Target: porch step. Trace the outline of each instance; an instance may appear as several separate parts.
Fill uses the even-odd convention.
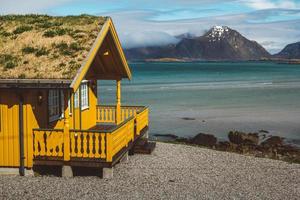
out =
[[[148,142],[150,141],[143,139],[141,139],[133,146],[132,151],[133,154],[151,154],[154,150],[156,146],[156,142]]]

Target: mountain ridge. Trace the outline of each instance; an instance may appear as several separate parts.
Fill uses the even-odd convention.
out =
[[[262,46],[255,41],[252,41],[243,36],[238,32],[226,26],[214,26],[202,36],[197,37],[192,34],[186,33],[175,37],[181,40],[176,44],[172,44],[161,46],[138,47],[138,48],[125,49],[125,54],[129,60],[157,60],[169,58],[169,59],[186,60],[205,60],[220,61],[233,60],[231,61],[256,60],[270,58],[271,56]]]
[[[294,42],[296,43],[292,43],[287,45],[278,53],[274,55],[273,56],[273,57],[281,59],[300,59],[300,42]]]

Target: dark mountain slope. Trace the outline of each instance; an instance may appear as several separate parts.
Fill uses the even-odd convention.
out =
[[[178,44],[172,44],[165,46],[146,47],[140,48],[134,48],[125,50],[128,59],[131,60],[159,59],[166,58],[173,58],[189,60],[254,60],[258,60],[262,58],[269,58],[270,54],[260,45],[257,42],[249,40],[236,31],[224,26],[215,26],[202,36],[198,37],[183,37]]]

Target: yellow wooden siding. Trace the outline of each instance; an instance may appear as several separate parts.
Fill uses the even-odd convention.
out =
[[[70,131],[70,137],[68,140],[70,144],[70,151],[69,153],[71,157],[78,157],[99,158],[106,159],[107,162],[111,162],[113,156],[126,146],[134,139],[134,134],[138,135],[143,128],[148,125],[148,109],[143,107],[135,106],[125,106],[121,108],[121,117],[122,121],[126,121],[117,129],[110,133],[96,133],[92,131],[79,131],[81,132]],[[23,90],[24,103],[23,107],[24,137],[24,145],[25,167],[31,168],[33,165],[33,156],[63,156],[62,146],[65,141],[63,139],[63,130],[56,133],[47,132],[34,132],[33,129],[42,128],[64,129],[64,120],[62,119],[56,121],[48,124],[47,90]],[[15,91],[7,90],[0,90],[0,167],[19,167],[19,122],[19,99]],[[97,90],[89,87],[89,109],[82,111],[82,129],[87,130],[99,122],[98,116],[96,112],[101,112],[102,106],[97,106],[97,94],[92,90]],[[79,129],[79,109],[77,109],[78,113],[76,114],[73,109],[72,114],[69,119],[70,129]],[[75,140],[78,140],[78,135],[83,141],[83,152],[78,152],[78,147],[74,148]],[[38,94],[43,94],[43,102],[38,104]],[[37,144],[42,145],[44,147],[37,152]],[[106,107],[115,110],[115,106],[103,106]],[[57,146],[59,146],[57,152],[51,151]],[[50,142],[45,144],[44,137]],[[65,103],[65,110],[69,104]],[[93,151],[88,151],[88,149],[93,149]],[[73,118],[75,116],[75,125]]]
[[[97,99],[97,95],[95,91],[90,87],[90,83],[88,88],[89,90],[88,95],[89,93],[89,108],[82,110],[81,115],[81,128],[84,129],[88,129],[96,125],[96,113]],[[78,122],[79,124],[79,121]]]
[[[17,97],[14,93],[7,91],[0,91],[1,103],[0,101],[1,113],[1,118],[0,147],[1,148],[0,155],[0,166],[7,167],[19,167],[19,151],[18,116],[18,101]]]
[[[37,125],[36,121],[33,116],[32,107],[30,104],[27,104],[23,106],[23,111],[24,129],[24,153],[25,161],[24,163],[26,167],[31,167],[32,165],[32,127]]]

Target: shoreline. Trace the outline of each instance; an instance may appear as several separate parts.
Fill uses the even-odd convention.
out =
[[[300,164],[300,146],[298,146],[288,143],[285,138],[271,135],[267,130],[260,130],[257,132],[251,133],[247,133],[239,131],[230,131],[228,134],[228,140],[221,141],[215,137],[215,135],[203,133],[200,133],[192,137],[181,137],[171,134],[154,134],[151,138],[155,141],[174,144],[178,144],[195,146],[201,148],[206,148],[219,151],[226,152],[236,153],[256,157],[267,158]]]
[[[179,110],[169,111],[168,113],[154,114],[150,115],[152,123],[150,128],[150,132],[152,135],[158,133],[175,135],[181,137],[192,137],[201,132],[215,135],[220,141],[226,141],[228,132],[235,130],[246,132],[257,132],[260,130],[267,130],[270,135],[284,137],[288,143],[294,144],[300,147],[299,125],[300,115],[300,111],[296,108],[293,110],[284,108],[272,109],[256,109],[252,110],[249,108],[234,108],[218,109],[196,108],[201,111],[187,109],[184,111]],[[163,124],[173,124],[167,128]]]
[[[279,64],[299,65],[300,65],[300,59],[271,59],[251,60],[207,60],[195,59],[175,58],[160,58],[156,59],[151,59],[137,60],[133,60],[129,61],[130,65],[132,63],[195,63],[199,62],[218,63],[218,62],[225,63],[223,62],[228,63],[248,62],[269,62]]]

